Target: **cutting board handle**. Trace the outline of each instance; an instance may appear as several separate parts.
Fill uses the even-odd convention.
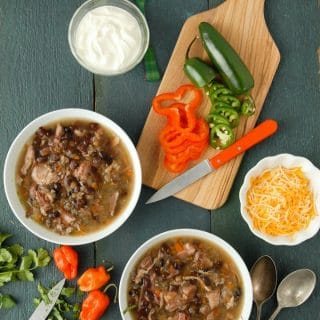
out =
[[[237,13],[238,17],[241,16],[248,16],[252,17],[252,12],[255,12],[255,14],[260,14],[264,12],[264,8],[265,0],[225,0],[225,2],[220,6],[230,6],[237,10]]]

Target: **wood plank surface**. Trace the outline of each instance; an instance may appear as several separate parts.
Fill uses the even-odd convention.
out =
[[[320,169],[319,120],[320,85],[319,80],[319,65],[316,51],[319,46],[320,22],[320,11],[317,0],[305,2],[297,0],[290,1],[290,6],[286,0],[268,0],[265,6],[265,15],[266,21],[282,55],[279,67],[259,120],[263,120],[271,117],[279,120],[279,132],[263,144],[249,151],[245,155],[228,200],[224,207],[212,212],[212,232],[226,240],[238,250],[250,268],[259,255],[269,254],[277,264],[279,282],[287,274],[299,268],[310,268],[316,273],[318,280],[315,291],[308,301],[297,308],[284,309],[278,316],[278,320],[320,320],[320,288],[319,282],[320,268],[320,239],[319,234],[302,244],[294,247],[274,246],[268,244],[251,234],[249,229],[241,217],[238,193],[247,171],[264,157],[285,152],[307,157]],[[268,319],[276,305],[276,297],[274,297],[264,305],[261,319]],[[211,1],[211,6],[215,5],[217,1]],[[255,319],[255,311],[250,319]]]
[[[251,117],[247,118],[243,117],[236,131],[236,137],[239,138],[252,129],[256,123],[280,60],[280,54],[266,26],[264,18],[264,0],[228,0],[219,6],[211,10],[194,15],[185,22],[157,93],[172,92],[182,84],[189,82],[183,71],[186,51],[192,41],[198,34],[198,25],[203,21],[209,22],[217,28],[239,54],[253,75],[255,83],[251,93],[256,105],[256,113]],[[159,134],[167,121],[151,110],[148,117],[137,146],[143,169],[143,183],[154,188],[158,189],[177,176],[165,170],[163,165],[164,153],[158,141]],[[201,179],[179,192],[175,196],[186,201],[208,209],[219,208],[225,203],[242,159],[242,155],[230,161],[226,165]],[[211,107],[210,99],[205,96],[204,100],[197,113],[204,117],[208,114]],[[219,151],[209,147],[200,159],[190,164],[189,168],[203,160],[215,156]],[[199,44],[191,55],[205,57],[205,51]]]
[[[97,266],[105,260],[111,260],[116,267],[112,274],[114,280],[118,283],[123,269],[128,259],[139,246],[148,239],[157,234],[171,229],[187,227],[210,231],[210,216],[207,211],[193,206],[187,203],[171,198],[153,205],[145,205],[146,200],[152,195],[153,190],[143,186],[140,199],[136,208],[129,219],[119,230],[109,237],[97,242]],[[95,77],[96,91],[96,111],[106,115],[123,127],[136,144],[150,107],[150,102],[157,90],[159,82],[151,83],[145,81],[143,64],[140,64],[136,69],[125,75],[111,78],[101,77]],[[180,30],[185,19],[196,13],[207,9],[207,1],[181,0],[149,0],[147,4],[147,18],[150,27],[151,41],[156,53],[160,68],[163,73],[166,67]],[[103,319],[121,320],[121,316],[117,305],[113,305]]]
[[[87,108],[92,108],[92,75],[83,70],[72,57],[67,42],[67,29],[70,18],[81,1],[75,0],[52,0],[32,1],[11,0],[9,1],[0,1],[0,130],[1,141],[0,148],[0,170],[2,174],[5,156],[12,141],[19,132],[25,125],[36,117],[44,113],[68,106],[81,106]],[[17,306],[10,310],[0,309],[0,320],[21,320],[28,319],[34,309],[33,298],[39,296],[36,288],[39,280],[45,285],[50,286],[63,276],[56,269],[52,262],[49,266],[36,272],[35,282],[14,282],[0,288],[1,293],[10,294],[16,298]],[[14,216],[7,203],[1,182],[0,191],[1,217],[0,222],[0,232],[7,232],[15,235],[9,242],[22,244],[26,249],[43,247],[51,251],[55,246],[37,238],[27,231]],[[90,265],[94,264],[94,254],[93,245],[79,247],[81,262],[80,266],[81,270]]]

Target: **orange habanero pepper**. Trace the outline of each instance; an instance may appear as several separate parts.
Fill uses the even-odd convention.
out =
[[[95,290],[90,292],[83,302],[80,314],[80,320],[99,320],[102,316],[108,307],[110,303],[110,299],[105,293],[98,290]]]
[[[65,245],[55,249],[53,252],[53,257],[56,265],[59,270],[63,273],[64,273],[64,277],[69,280],[76,278],[78,269],[78,255],[76,251],[72,248],[69,246],[65,246]]]
[[[96,268],[88,268],[81,276],[78,280],[78,284],[81,291],[89,292],[90,291],[98,289],[105,285],[110,279],[110,276],[109,271],[112,270],[112,267],[106,270],[104,266],[100,266]]]

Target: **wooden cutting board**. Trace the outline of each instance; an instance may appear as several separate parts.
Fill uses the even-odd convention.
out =
[[[222,4],[215,8],[190,17],[183,26],[159,88],[158,93],[175,91],[181,84],[189,83],[183,71],[183,67],[186,50],[191,42],[198,34],[198,26],[200,22],[205,21],[210,23],[217,28],[239,54],[253,75],[255,81],[255,85],[251,93],[255,101],[257,109],[255,115],[246,119],[243,116],[236,133],[238,139],[254,127],[280,61],[280,53],[267,28],[264,17],[264,0],[227,0]],[[226,201],[242,159],[242,156],[238,156],[223,167],[201,179],[175,195],[176,197],[204,208],[213,209],[221,207]],[[137,147],[141,161],[143,174],[143,184],[158,189],[177,176],[165,170],[163,164],[163,154],[158,141],[159,132],[164,125],[166,120],[151,110],[148,116]],[[207,59],[204,50],[200,43],[192,48],[191,56],[198,56]],[[210,108],[210,101],[206,97],[197,113],[202,116],[206,116]],[[199,161],[191,163],[189,167],[206,158],[212,157],[218,152],[208,146],[207,151]]]

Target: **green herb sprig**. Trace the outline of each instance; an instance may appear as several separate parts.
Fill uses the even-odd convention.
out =
[[[81,305],[78,303],[74,304],[70,303],[67,299],[73,296],[76,292],[75,288],[71,287],[64,287],[61,292],[60,295],[47,319],[48,320],[62,320],[66,319],[68,314],[74,319],[78,319],[80,311]],[[38,291],[40,295],[40,298],[36,298],[33,300],[35,305],[37,306],[41,303],[42,299],[46,304],[50,303],[50,299],[48,296],[48,292],[52,289],[42,286],[40,282],[37,287]]]
[[[5,285],[6,283],[19,280],[22,281],[34,281],[34,276],[33,272],[35,269],[47,266],[51,259],[46,249],[40,248],[36,250],[28,250],[26,254],[24,254],[24,248],[19,244],[8,245],[4,245],[4,243],[7,239],[11,237],[11,234],[4,233],[0,235],[0,287]],[[14,299],[9,295],[4,294],[0,293],[0,308],[12,308],[15,304]]]

